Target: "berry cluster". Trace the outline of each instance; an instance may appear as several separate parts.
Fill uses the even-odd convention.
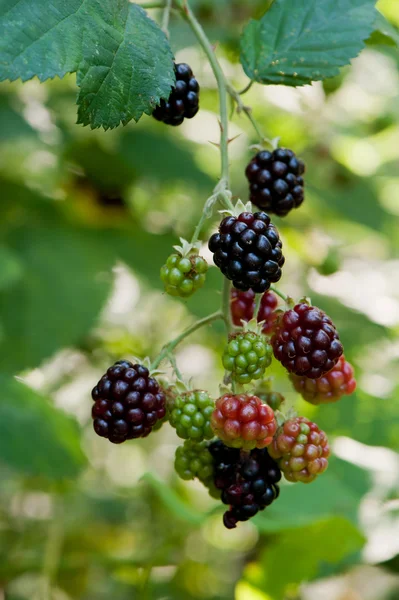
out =
[[[155,119],[169,125],[178,126],[182,124],[185,118],[191,119],[196,115],[199,109],[199,95],[200,87],[197,80],[193,75],[191,68],[185,63],[175,64],[176,83],[167,101],[162,100],[159,106],[154,110],[152,114]]]
[[[250,185],[250,199],[253,204],[262,209],[280,216],[285,216],[294,208],[300,207],[304,199],[304,181],[302,176],[305,170],[304,163],[296,157],[292,150],[279,148],[271,152],[262,150],[251,160],[246,169],[246,175]]]
[[[288,371],[297,375],[313,379],[317,379],[329,371],[335,366],[343,352],[343,348],[336,329],[331,320],[324,312],[315,307],[303,303],[297,305],[291,310],[286,311],[281,317],[276,325],[274,334],[271,340],[275,357],[279,360]]]
[[[249,331],[233,335],[226,347],[222,359],[224,368],[231,373],[232,379],[244,385],[254,379],[260,379],[264,374],[265,370],[271,363],[272,348],[266,341],[264,337],[253,332]]]
[[[165,416],[165,396],[156,379],[150,376],[147,368],[139,364],[133,365],[130,361],[120,360],[110,367],[91,392],[94,403],[92,410],[93,426],[96,433],[102,437],[108,438],[112,443],[118,444],[132,438],[146,437],[151,431],[156,422]]]
[[[183,480],[199,479],[211,494],[228,506],[223,518],[224,525],[230,529],[266,508],[279,496],[279,482],[283,473],[287,481],[309,483],[326,470],[330,452],[326,434],[314,423],[301,416],[282,415],[284,396],[271,388],[270,378],[263,379],[273,356],[288,370],[295,389],[311,404],[335,402],[344,395],[352,393],[356,386],[353,369],[343,356],[343,348],[334,324],[324,312],[304,301],[293,307],[286,297],[287,309],[278,311],[278,297],[268,289],[281,278],[284,259],[279,233],[265,212],[251,212],[251,203],[231,205],[231,191],[225,190],[225,195],[216,192],[211,196],[191,241],[182,239],[161,269],[160,275],[167,294],[187,299],[204,285],[208,264],[199,254],[202,242],[198,240],[198,233],[214,202],[224,196],[229,211],[207,243],[215,264],[234,287],[230,293],[230,315],[226,314],[229,299],[227,286],[223,298],[223,312],[217,312],[197,323],[164,347],[153,365],[158,366],[163,359],[169,359],[179,380],[172,385],[166,382],[164,390],[144,365],[121,360],[110,367],[93,390],[93,425],[96,433],[114,443],[145,436],[168,420],[185,443],[176,449],[174,466],[177,473]],[[260,150],[247,167],[246,174],[250,184],[250,201],[258,207],[283,217],[304,201],[304,164],[291,150],[279,148],[271,152]],[[229,330],[229,339],[222,357],[225,374],[223,395],[215,402],[205,390],[188,390],[182,381],[171,352],[188,333],[222,316]],[[162,101],[152,114],[156,119],[175,126],[196,115],[199,105],[199,85],[188,64],[175,64],[176,84],[167,101]],[[238,391],[235,386],[248,386]]]
[[[267,446],[271,443],[277,428],[277,424],[275,419],[273,410],[266,404],[262,403],[260,399],[252,395],[239,395],[225,394],[216,401],[216,405],[211,417],[211,425],[214,432],[226,445],[235,448],[242,448],[246,450],[250,450],[254,448],[263,448]]]
[[[234,287],[245,292],[251,288],[255,293],[262,293],[269,289],[271,283],[279,281],[282,274],[281,269],[285,260],[282,253],[282,244],[277,230],[271,222],[269,216],[263,212],[252,213],[243,211],[238,217],[230,216],[223,219],[219,227],[219,232],[212,235],[209,241],[209,248],[213,254],[214,263],[219,267],[225,277],[233,281]]]
[[[229,510],[224,513],[223,521],[225,526],[229,529],[235,528],[238,521],[246,521],[271,504],[279,496],[279,488],[277,484],[281,478],[281,473],[277,464],[269,455],[266,449],[255,449],[248,453],[243,453],[239,450],[227,447],[220,440],[210,444],[209,449],[214,461],[214,483],[216,488],[221,491],[222,502],[230,506]]]
[[[256,293],[251,289],[247,291],[241,291],[233,288],[231,292],[231,313],[233,324],[237,326],[241,326],[243,321],[248,323],[254,316],[256,301]],[[261,298],[257,318],[258,323],[263,322],[262,330],[264,334],[270,334],[273,330],[277,316],[276,309],[278,305],[277,297],[271,292],[265,292]]]
[[[210,421],[211,415],[214,409],[214,402],[205,391],[196,390],[176,396],[170,409],[169,418],[170,423],[176,430],[177,435],[181,438],[186,439],[200,440],[209,439],[213,437]]]
[[[161,269],[160,275],[165,287],[165,291],[170,295],[175,296],[179,296],[185,298],[190,296],[203,286],[205,282],[205,275],[208,269],[208,264],[203,258],[195,254],[188,256],[183,256],[177,253],[169,255],[165,265]]]
[[[307,377],[290,374],[290,378],[297,392],[301,394],[305,400],[312,404],[316,405],[337,402],[344,395],[350,395],[356,390],[356,381],[354,378],[354,370],[351,364],[347,362],[342,355],[333,369],[323,376],[318,379],[311,379]]]

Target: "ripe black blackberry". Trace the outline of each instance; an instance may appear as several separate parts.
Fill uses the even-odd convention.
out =
[[[139,364],[133,365],[130,361],[120,360],[110,367],[92,391],[92,397],[94,401],[92,412],[94,430],[99,436],[107,438],[113,443],[117,444],[133,438],[145,437],[149,434],[156,423],[165,416],[165,395],[156,379],[151,377],[147,368]]]
[[[277,230],[266,213],[262,212],[243,212],[238,217],[230,216],[223,219],[219,227],[219,232],[212,235],[209,241],[209,248],[214,254],[213,258],[214,262],[228,279],[232,280],[235,288],[244,291],[251,289],[256,293],[262,293],[269,289],[271,283],[279,281],[282,275],[281,268],[285,261],[282,252],[282,244]]]
[[[223,521],[225,526],[230,529],[235,528],[238,521],[245,521],[252,517],[272,503],[279,496],[279,488],[277,484],[281,477],[281,472],[277,464],[269,455],[266,449],[255,449],[248,453],[243,453],[237,449],[229,448],[220,441],[211,443],[209,448],[214,460],[214,483],[217,489],[221,490],[221,496],[222,502],[230,506],[229,510],[224,513]]]
[[[321,309],[304,303],[300,303],[280,315],[275,327],[271,342],[275,356],[290,373],[312,379],[318,379],[333,369],[343,352],[343,347],[335,326],[331,320]]]
[[[200,87],[190,67],[185,63],[175,64],[176,83],[167,101],[161,100],[160,105],[156,107],[152,114],[155,119],[169,125],[176,126],[181,125],[185,117],[191,119],[196,115],[199,109],[199,95]]]
[[[302,176],[305,170],[304,162],[297,158],[292,150],[279,148],[271,152],[265,150],[260,152],[251,160],[246,169],[246,175],[250,185],[250,200],[253,204],[262,209],[280,216],[285,216],[294,208],[300,207],[304,199],[304,181]]]

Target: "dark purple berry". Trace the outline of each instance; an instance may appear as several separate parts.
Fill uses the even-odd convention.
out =
[[[238,521],[246,521],[267,507],[278,497],[279,489],[276,483],[281,477],[281,473],[277,464],[269,455],[267,449],[255,449],[248,453],[243,453],[239,450],[225,446],[222,441],[219,440],[210,444],[208,449],[213,458],[214,468],[214,486],[221,491],[221,499],[223,503],[230,506],[229,510],[224,513],[223,522],[227,529],[235,528]]]
[[[277,282],[281,277],[281,269],[285,260],[282,254],[282,245],[277,230],[271,222],[269,216],[263,212],[251,213],[245,212],[236,217],[227,217],[220,223],[219,232],[212,235],[209,241],[208,246],[212,253],[214,262],[228,279],[232,280],[235,288],[244,292],[251,288],[256,293],[262,293],[269,289],[271,283]]]
[[[185,63],[175,64],[176,84],[167,100],[161,100],[160,104],[154,110],[152,114],[155,119],[169,125],[178,126],[183,123],[184,118],[191,119],[196,115],[199,109],[199,95],[200,87],[192,72],[191,68]]]
[[[121,443],[129,439],[148,436],[156,422],[165,417],[165,396],[156,379],[150,377],[148,369],[142,365],[133,365],[128,361],[119,361],[109,369],[92,391],[92,395],[94,402],[92,410],[93,426],[96,433],[102,437],[106,437],[113,443]]]
[[[272,153],[263,150],[255,156],[248,165],[245,172],[250,185],[250,201],[260,208],[281,216],[287,215],[292,209],[300,206],[304,198],[304,182],[301,176],[305,170],[305,165],[290,149],[278,148]]]
[[[274,334],[271,341],[273,347],[274,355],[290,373],[316,380],[333,369],[343,353],[343,347],[339,339],[338,333],[330,318],[318,308],[302,303],[287,311],[281,315],[276,325]]]

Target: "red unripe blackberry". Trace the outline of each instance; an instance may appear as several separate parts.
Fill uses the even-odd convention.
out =
[[[279,428],[271,444],[268,449],[270,456],[276,460],[287,481],[308,483],[312,482],[315,478],[326,470],[328,466],[328,458],[330,454],[330,450],[326,434],[314,423],[303,417],[296,417],[285,422],[283,426]]]
[[[250,185],[250,201],[261,209],[282,216],[287,215],[292,209],[300,206],[304,199],[304,181],[302,176],[305,170],[304,162],[297,158],[292,150],[279,148],[271,152],[264,150],[260,152],[251,160],[246,169],[246,175]]]
[[[343,348],[336,329],[330,318],[318,308],[302,303],[280,315],[279,319],[275,326],[274,334],[271,340],[275,358],[279,360],[288,371],[297,375],[317,379],[332,369],[337,363],[343,352]]]
[[[214,461],[213,473],[215,488],[220,490],[222,502],[230,506],[229,510],[225,512],[223,519],[224,525],[230,529],[236,527],[237,522],[247,520],[272,503],[279,496],[279,488],[277,484],[281,477],[281,473],[277,464],[269,455],[266,449],[255,449],[248,453],[227,447],[220,440],[210,444],[209,449]]]
[[[314,405],[337,402],[344,395],[350,395],[356,390],[356,382],[352,365],[345,360],[344,356],[341,356],[333,369],[323,376],[317,379],[310,379],[306,377],[291,374],[290,378],[297,392],[301,394],[305,400]]]
[[[155,119],[169,125],[176,126],[182,124],[184,118],[191,119],[196,115],[199,109],[199,95],[200,87],[190,67],[185,63],[175,64],[176,83],[167,101],[161,100],[160,105],[156,107],[152,114]]]
[[[94,430],[99,436],[107,438],[113,443],[117,444],[133,438],[145,437],[149,434],[156,423],[165,416],[165,395],[156,379],[151,377],[147,368],[139,364],[133,365],[130,361],[120,360],[110,367],[92,391],[92,397],[94,401],[92,412]]]
[[[216,406],[211,417],[211,425],[214,432],[226,445],[235,448],[241,448],[248,450],[255,448],[263,448],[267,446],[272,442],[273,436],[277,428],[277,424],[275,419],[273,410],[256,396],[243,394],[239,395],[225,394],[216,401]]]
[[[262,293],[268,290],[271,284],[280,280],[282,274],[281,269],[285,260],[282,254],[282,244],[277,230],[266,213],[262,212],[253,213],[249,212],[243,212],[238,217],[230,216],[223,219],[219,227],[219,232],[212,235],[208,245],[213,255],[214,262],[220,269],[224,276],[233,281],[234,288],[244,291],[251,289],[256,293]]]
[[[256,304],[255,299],[256,297],[254,291],[251,289],[245,292],[232,288],[231,295],[231,313],[233,324],[237,326],[241,326],[243,321],[248,322],[253,318]],[[262,296],[257,317],[258,322],[264,321],[262,332],[267,335],[272,332],[277,316],[275,310],[278,304],[278,300],[274,293],[269,291],[264,293]]]

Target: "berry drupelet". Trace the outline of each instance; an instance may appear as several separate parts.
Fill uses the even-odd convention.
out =
[[[268,290],[271,284],[280,280],[282,274],[281,269],[285,260],[282,253],[282,244],[277,230],[271,222],[269,216],[263,212],[252,213],[243,211],[238,217],[230,216],[223,219],[219,227],[219,232],[212,235],[209,241],[209,248],[213,254],[214,263],[218,266],[225,277],[232,281],[235,288],[244,291],[251,289],[256,293],[262,293]]]
[[[251,289],[245,292],[233,288],[231,292],[231,313],[233,324],[237,326],[241,326],[243,321],[248,322],[253,318],[256,304],[255,300],[256,298],[254,291]],[[274,324],[277,318],[276,309],[279,301],[273,292],[265,292],[262,296],[257,317],[258,322],[264,321],[262,332],[269,335],[273,330]]]
[[[305,170],[304,163],[296,157],[292,150],[279,148],[271,152],[265,150],[260,152],[251,160],[246,169],[246,175],[250,185],[250,199],[253,204],[262,209],[280,216],[285,216],[294,208],[300,207],[304,199],[304,182],[302,176]]]
[[[330,318],[318,308],[301,303],[281,315],[275,327],[274,334],[271,340],[275,357],[291,373],[313,379],[317,379],[332,369],[337,363],[343,352],[343,348],[336,329]]]
[[[324,431],[320,430],[318,426],[304,417],[297,417],[288,420],[279,429],[274,437],[272,444],[268,448],[269,453],[277,462],[286,479],[291,482],[298,482],[309,483],[326,470],[328,466],[328,458],[330,454],[330,450],[327,437]]]
[[[273,411],[268,405],[263,403],[258,397],[248,394],[237,395],[225,394],[216,401],[216,406],[211,417],[211,425],[215,435],[221,439],[226,445],[235,448],[242,448],[246,450],[250,450],[256,447],[263,448],[269,445],[272,441],[274,433],[276,432],[277,426]]]
[[[305,400],[314,405],[324,404],[336,402],[341,399],[343,395],[350,395],[356,390],[356,382],[352,365],[345,360],[344,356],[341,356],[333,369],[323,376],[317,379],[311,379],[306,377],[291,374],[290,378],[294,386],[295,390],[301,394]]]
[[[133,365],[130,361],[120,360],[110,367],[92,391],[92,397],[94,401],[92,412],[94,430],[99,436],[107,438],[113,443],[119,444],[129,439],[145,437],[149,434],[156,423],[165,416],[165,395],[156,379],[151,377],[147,368],[139,364]]]
[[[167,101],[162,100],[159,106],[155,108],[152,114],[155,119],[169,125],[176,126],[181,125],[185,118],[191,119],[196,115],[199,109],[199,95],[200,87],[190,67],[185,63],[175,64],[176,83]]]
[[[222,502],[230,507],[224,514],[223,520],[225,527],[231,529],[236,527],[237,522],[247,520],[271,504],[279,496],[279,488],[277,484],[281,478],[281,473],[277,464],[269,455],[266,449],[255,449],[248,453],[242,453],[238,450],[226,447],[220,440],[210,444],[209,449],[214,461],[214,483],[216,488],[221,491]]]

